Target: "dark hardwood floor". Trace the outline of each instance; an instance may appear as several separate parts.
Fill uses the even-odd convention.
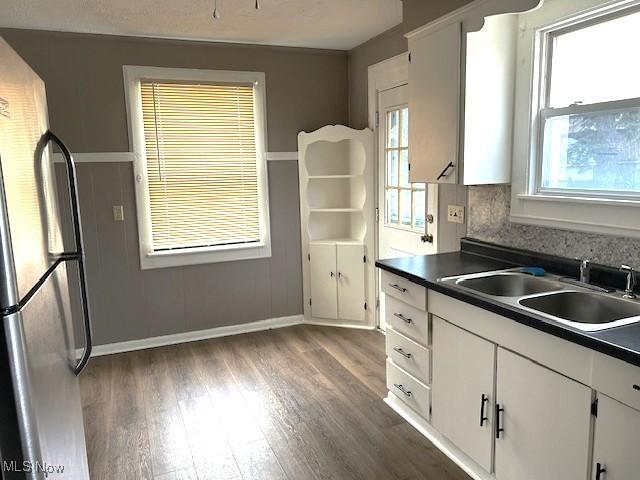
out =
[[[81,380],[91,480],[153,479],[158,480],[262,479],[275,480],[337,479],[468,480],[466,475],[387,406],[382,400],[385,393],[384,338],[380,333],[325,327],[298,326],[288,328],[96,358],[92,360]]]

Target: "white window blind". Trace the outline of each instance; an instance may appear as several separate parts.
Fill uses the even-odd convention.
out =
[[[254,88],[252,84],[205,84],[141,80],[142,110],[153,251],[163,251],[240,244],[260,243],[260,209],[258,191],[256,128],[254,105]]]

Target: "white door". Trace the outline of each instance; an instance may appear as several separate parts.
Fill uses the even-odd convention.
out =
[[[592,478],[600,480],[624,480],[638,478],[640,470],[640,455],[638,455],[638,445],[640,445],[640,412],[601,394],[598,400],[598,414],[595,429],[594,458]],[[598,471],[602,472],[598,478]]]
[[[365,321],[365,278],[364,245],[337,244],[337,251],[338,305],[338,313],[340,320]]]
[[[310,259],[311,312],[313,317],[318,318],[337,319],[338,317],[336,258],[336,248],[335,244],[328,243],[324,244],[320,243],[313,243],[309,245]]]
[[[495,378],[495,345],[434,316],[433,325],[432,425],[489,473],[492,467],[494,386]]]
[[[378,93],[378,171],[377,178],[378,188],[377,217],[378,221],[377,244],[377,258],[393,258],[436,253],[433,242],[428,242],[429,226],[427,210],[437,211],[437,189],[427,189],[426,183],[414,184],[409,183],[410,160],[409,155],[409,130],[408,85],[403,85]],[[384,315],[379,314],[384,311],[384,295],[380,291],[379,296],[378,324],[381,329],[385,329]]]
[[[379,125],[378,132],[379,140],[378,177],[379,191],[378,195],[379,221],[379,258],[391,258],[412,255],[419,255],[433,253],[432,245],[422,238],[426,233],[426,211],[427,207],[426,188],[425,183],[415,184],[409,183],[410,166],[408,143],[409,111],[408,106],[408,86],[404,85],[379,93]]]
[[[495,448],[495,475],[498,480],[584,480],[588,474],[591,413],[591,389],[502,348],[498,348],[497,361],[497,383],[496,408],[494,422],[502,430],[496,433]]]

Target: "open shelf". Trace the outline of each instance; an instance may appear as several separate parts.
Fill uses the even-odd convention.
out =
[[[309,174],[308,179],[312,180],[321,179],[349,179],[359,177],[362,175],[352,174],[343,174],[341,175],[310,175]]]
[[[309,209],[313,211],[318,210],[334,210],[336,209],[346,211],[362,209],[365,203],[366,195],[363,177],[323,177],[310,179],[308,184],[306,193]]]
[[[347,139],[335,142],[320,140],[310,144],[307,148],[304,159],[307,172],[309,176],[348,175],[359,175],[364,172],[366,161],[366,155],[365,150],[361,142],[355,139]]]
[[[333,239],[350,239],[362,241],[366,233],[366,226],[364,217],[361,211],[310,211],[308,222],[308,232],[310,241],[326,240]]]

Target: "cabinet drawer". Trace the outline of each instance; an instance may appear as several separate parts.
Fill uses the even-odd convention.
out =
[[[430,371],[429,350],[390,328],[386,332],[386,353],[388,357],[392,359],[394,363],[424,383],[429,385],[430,375]]]
[[[381,279],[382,281],[382,289],[388,296],[392,296],[423,311],[426,311],[426,288],[411,282],[399,276],[390,273],[386,271],[382,271]]]
[[[640,368],[625,362],[603,354],[597,353],[594,357],[593,379],[592,386],[595,390],[599,391],[615,399],[636,409],[640,410]]]
[[[428,314],[405,303],[401,302],[390,296],[386,296],[385,301],[385,316],[386,324],[396,331],[425,346],[429,345],[428,320]]]
[[[430,389],[414,377],[404,371],[394,364],[391,360],[387,359],[387,387],[389,391],[399,398],[423,417],[428,420],[429,418],[430,394]]]

